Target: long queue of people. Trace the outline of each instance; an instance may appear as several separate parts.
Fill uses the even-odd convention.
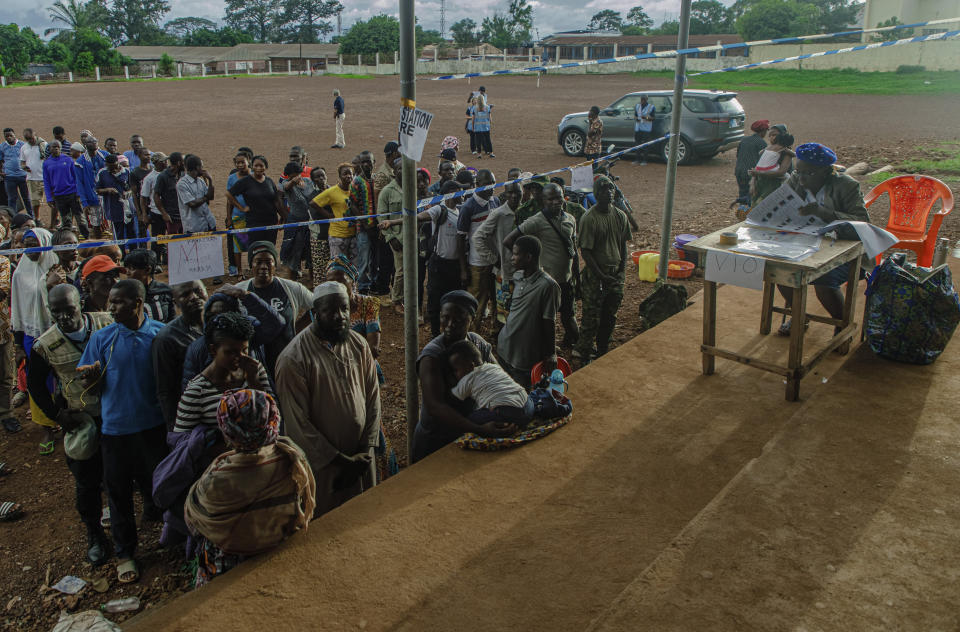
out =
[[[59,436],[76,485],[76,506],[87,532],[86,558],[96,566],[110,560],[109,528],[119,582],[138,580],[135,493],[143,497],[142,521],[163,521],[162,545],[184,545],[187,557],[198,561],[198,585],[265,549],[395,472],[397,460],[381,428],[381,304],[403,311],[402,172],[397,142],[386,143],[381,165],[368,150],[337,166],[334,182],[296,146],[276,183],[268,174],[268,158],[240,147],[225,187],[227,228],[261,229],[230,235],[230,282],[214,279],[213,294],[199,280],[170,286],[158,280],[167,258],[162,245],[83,248],[84,239],[214,230],[214,183],[198,155],[150,151],[137,135],[122,160],[114,141],[105,148],[85,129],[82,144],[70,143],[58,127],[50,144],[30,133],[41,157],[42,185],[22,188],[8,166],[16,149],[19,167],[35,171],[27,144],[8,130],[2,153],[10,213],[0,213],[0,239],[9,247],[77,246],[0,258],[0,311],[10,322],[0,329],[0,416],[8,433],[21,430],[12,409],[28,400],[31,421],[43,427],[40,454],[54,453]],[[523,400],[536,364],[549,374],[564,347],[584,363],[608,351],[623,293],[630,225],[624,212],[613,205],[614,184],[603,175],[595,178],[596,205],[588,210],[564,198],[563,182],[514,169],[504,175],[526,183],[445,200],[419,213],[419,293],[432,336],[417,361],[423,401],[410,459],[416,462],[468,431],[490,437],[510,436],[524,423]],[[459,139],[445,137],[435,175],[420,168],[416,184],[420,199],[495,183],[493,171],[464,166],[457,158]],[[14,519],[26,511],[18,502],[0,504],[0,519]],[[333,221],[283,230],[282,240],[272,225],[313,219]],[[48,230],[43,227],[42,208],[30,194],[39,190],[50,209]],[[555,339],[558,312],[564,338]]]

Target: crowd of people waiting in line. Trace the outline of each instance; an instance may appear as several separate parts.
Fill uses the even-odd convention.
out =
[[[169,286],[158,279],[167,261],[163,243],[83,247],[86,240],[200,232],[216,229],[214,182],[198,155],[150,150],[138,134],[122,155],[114,138],[103,145],[86,129],[74,144],[58,126],[50,143],[27,129],[21,139],[8,128],[1,153],[7,196],[0,217],[0,249],[75,246],[0,257],[0,294],[6,339],[0,346],[0,417],[8,433],[22,430],[12,410],[29,402],[29,419],[43,428],[39,452],[52,455],[60,438],[76,489],[76,506],[87,532],[86,558],[96,566],[111,560],[109,533],[119,582],[138,580],[135,495],[142,496],[142,521],[163,521],[162,545],[184,545],[187,557],[198,560],[197,584],[264,550],[396,471],[398,462],[381,429],[380,305],[403,311],[402,172],[398,143],[385,144],[382,164],[367,150],[330,171],[310,165],[304,150],[293,146],[279,178],[270,177],[267,157],[240,147],[224,188],[226,227],[255,229],[229,236],[229,282],[214,278],[211,293],[200,280]],[[418,461],[468,431],[490,437],[510,436],[524,425],[523,401],[536,363],[548,373],[557,365],[556,319],[559,311],[565,346],[585,363],[608,350],[623,289],[629,224],[623,211],[613,206],[613,182],[602,176],[596,180],[596,204],[589,211],[564,199],[563,182],[513,169],[504,176],[527,179],[495,196],[492,190],[443,201],[418,213],[419,294],[432,335],[418,361],[423,404],[411,458]],[[458,160],[459,140],[452,136],[443,139],[436,176],[424,167],[416,171],[418,198],[461,192],[495,182],[493,171],[468,167]],[[26,511],[19,503],[8,502],[0,519],[15,519]],[[310,220],[333,221],[277,231],[268,226]],[[582,322],[576,320],[576,303],[582,292]],[[492,345],[477,331],[490,331]]]
[[[163,521],[162,545],[184,544],[187,557],[198,560],[198,585],[267,548],[396,471],[396,460],[381,429],[380,303],[403,309],[401,161],[397,143],[387,142],[380,166],[369,150],[335,167],[332,180],[296,146],[276,183],[268,174],[268,159],[240,147],[226,185],[226,226],[263,229],[230,236],[231,283],[215,285],[212,295],[199,280],[168,286],[156,279],[166,259],[162,245],[81,247],[87,237],[196,232],[214,229],[214,184],[198,156],[149,150],[137,135],[121,158],[111,138],[103,151],[90,131],[81,132],[82,143],[70,143],[59,126],[49,144],[27,129],[23,142],[8,128],[1,153],[9,213],[0,213],[2,247],[79,246],[0,257],[0,322],[0,417],[8,433],[22,429],[11,410],[29,401],[31,421],[45,428],[39,452],[52,454],[61,431],[68,466],[76,482],[76,506],[87,531],[87,559],[96,566],[110,560],[105,529],[109,525],[119,582],[138,580],[135,492],[141,493],[143,521]],[[523,183],[444,200],[419,212],[418,281],[432,337],[419,354],[417,368],[422,394],[411,459],[418,461],[469,431],[485,437],[511,436],[525,423],[521,406],[536,364],[548,375],[556,366],[559,347],[586,364],[609,350],[623,293],[630,226],[626,213],[615,206],[612,180],[598,173],[594,181],[595,204],[589,210],[564,198],[563,182],[515,169],[504,174]],[[792,177],[823,215],[859,215],[848,181],[832,171],[833,152],[823,146],[803,145],[794,154],[800,164]],[[424,168],[415,174],[419,199],[465,191],[496,182],[492,170],[468,168],[457,159],[458,138],[444,137],[436,177]],[[285,230],[278,250],[275,224],[313,219],[336,220]],[[18,502],[0,505],[0,519],[17,518],[25,510]],[[40,185],[21,186],[21,174],[42,173]],[[42,199],[50,207],[49,231],[41,223]],[[558,314],[564,337],[556,341]]]

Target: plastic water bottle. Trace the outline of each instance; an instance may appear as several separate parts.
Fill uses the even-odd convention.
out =
[[[950,242],[948,238],[938,238],[933,254],[931,267],[935,268],[946,263],[950,250]]]
[[[112,600],[105,604],[102,608],[105,612],[115,613],[136,610],[140,608],[140,602],[139,597],[134,596]]]
[[[566,384],[563,372],[559,369],[554,369],[550,376],[550,389],[564,394]]]

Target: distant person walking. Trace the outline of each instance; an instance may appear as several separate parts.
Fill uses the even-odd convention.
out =
[[[588,116],[589,126],[584,154],[585,159],[594,160],[600,156],[602,150],[603,122],[599,115],[600,110],[598,106],[594,105],[590,109]]]
[[[476,140],[477,158],[482,158],[482,154],[486,153],[488,158],[494,158],[491,137],[491,111],[485,97],[482,95],[477,98],[477,104],[473,110],[473,132]]]
[[[756,167],[761,155],[767,147],[764,137],[770,126],[769,120],[762,119],[754,121],[751,125],[752,135],[745,137],[738,145],[736,156],[735,175],[738,185],[738,196],[735,203],[749,205],[750,201],[751,176],[748,172]]]
[[[336,89],[332,91],[335,98],[333,106],[336,132],[336,142],[330,148],[345,148],[345,142],[343,128],[345,113],[344,100],[339,90]]]

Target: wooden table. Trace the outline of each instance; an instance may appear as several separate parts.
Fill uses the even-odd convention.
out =
[[[770,333],[773,312],[788,314],[792,320],[787,366],[772,363],[716,347],[717,282],[705,280],[703,307],[703,373],[710,376],[715,370],[715,358],[719,357],[739,362],[770,372],[783,375],[787,380],[785,397],[789,401],[796,401],[799,397],[800,380],[835,348],[844,353],[848,351],[856,326],[852,319],[856,303],[863,247],[860,241],[831,240],[825,237],[821,249],[803,260],[795,261],[752,255],[765,261],[760,333],[766,335]],[[851,264],[847,281],[842,319],[838,319],[807,313],[806,308],[808,285],[817,278],[848,262]],[[839,331],[807,363],[803,363],[804,325],[807,320],[835,326]],[[686,244],[685,248],[705,254],[709,249],[729,251],[733,246],[720,245],[720,233],[728,231],[735,231],[744,224],[738,223]],[[775,284],[793,289],[791,308],[774,307]]]

